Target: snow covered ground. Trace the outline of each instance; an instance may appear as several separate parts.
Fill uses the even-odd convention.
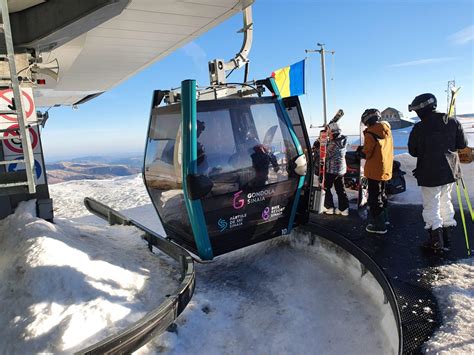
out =
[[[164,296],[175,289],[179,283],[179,275],[174,269],[173,261],[157,258],[150,254],[144,244],[138,243],[139,237],[137,230],[131,227],[116,227],[81,224],[58,218],[55,224],[36,218],[35,201],[20,204],[15,213],[0,222],[0,354],[20,354],[44,352],[72,352],[98,341],[137,320],[164,300]]]
[[[55,214],[60,217],[69,218],[75,218],[90,215],[83,203],[84,197],[90,197],[115,207],[118,211],[145,205],[150,203],[149,197],[140,174],[136,175],[104,180],[76,180],[58,184],[50,185],[50,192],[54,201]]]
[[[81,206],[85,196],[94,197],[136,218],[151,228],[161,229],[139,175],[119,179],[70,182],[49,186],[55,203],[56,223],[52,224],[34,217],[34,206],[31,202],[22,204],[13,215],[0,222],[0,353],[72,352],[92,343],[140,318],[146,312],[159,304],[165,295],[177,286],[177,274],[171,259],[150,255],[132,227],[108,226]],[[279,238],[222,256],[214,263],[197,266],[197,287],[193,299],[178,320],[175,332],[167,332],[139,351],[143,353],[204,353],[208,354],[265,353],[349,353],[353,354],[382,353],[388,342],[378,330],[380,319],[372,312],[374,304],[355,279],[342,272],[339,266],[313,248],[297,245],[289,238]],[[443,326],[425,346],[429,353],[474,353],[474,267],[473,258],[442,267],[435,289],[443,314]],[[407,174],[408,191],[393,198],[399,203],[420,203],[418,188],[410,178],[412,158],[398,155]],[[465,179],[473,196],[474,167],[465,165]]]
[[[444,266],[438,268],[439,273],[437,281],[435,281],[433,290],[442,311],[442,324],[440,328],[425,345],[426,352],[432,354],[474,354],[474,259],[472,257],[457,263]]]
[[[3,231],[16,230],[1,243],[5,256],[21,255],[14,260],[2,256],[3,286],[0,290],[1,308],[12,310],[0,316],[0,339],[13,339],[0,344],[0,353],[9,353],[74,351],[123,327],[140,317],[145,306],[150,310],[177,284],[167,260],[149,254],[131,227],[108,227],[99,219],[79,213],[81,200],[102,185],[101,197],[107,204],[117,197],[104,191],[122,184],[121,191],[131,207],[134,194],[127,191],[125,180],[94,181],[90,189],[84,180],[75,186],[69,182],[68,189],[55,184],[52,188],[52,198],[72,201],[56,211],[56,225],[33,217],[33,203],[23,204],[14,215],[2,222]],[[291,246],[289,238],[281,238],[229,254],[208,265],[197,265],[197,289],[190,305],[177,321],[177,333],[166,333],[139,352],[200,353],[238,353],[251,351],[262,352],[272,349],[276,352],[309,352],[313,350],[328,353],[365,353],[367,349],[379,354],[387,345],[387,339],[377,330],[381,321],[367,290],[361,289],[359,282],[344,272],[329,259],[317,255],[317,251]],[[140,221],[152,227],[148,221],[156,214],[150,205],[126,209],[127,216],[133,210]],[[137,205],[141,196],[135,183],[138,178],[131,178],[131,189],[138,193]],[[15,282],[19,269],[22,273],[21,282]],[[352,335],[340,340],[340,332]],[[146,257],[143,262],[139,260],[141,254]],[[79,216],[65,219],[60,216]]]

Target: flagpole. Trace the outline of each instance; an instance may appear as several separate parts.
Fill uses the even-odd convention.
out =
[[[333,54],[336,52],[332,51],[326,51],[324,48],[324,44],[322,43],[317,43],[317,45],[322,49],[316,50],[305,50],[306,53],[316,52],[320,53],[321,57],[322,75],[322,79],[323,101],[324,122],[324,126],[328,125],[327,124],[327,108],[326,89],[326,85],[325,64],[325,53],[329,52],[329,53]]]

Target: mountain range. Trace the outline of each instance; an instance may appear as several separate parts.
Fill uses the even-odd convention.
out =
[[[46,164],[48,183],[51,184],[74,180],[85,180],[83,179],[94,180],[109,179],[114,177],[132,175],[141,172],[143,161],[142,157],[115,158],[98,156],[90,156],[88,157],[75,158],[68,161],[62,161]]]

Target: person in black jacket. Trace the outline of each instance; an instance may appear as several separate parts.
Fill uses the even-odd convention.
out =
[[[433,94],[427,93],[415,97],[413,101],[409,106],[409,111],[415,111],[421,121],[415,124],[409,136],[408,146],[409,154],[417,158],[416,168],[413,172],[418,184],[421,188],[423,201],[423,218],[425,226],[429,233],[429,240],[422,246],[436,250],[441,250],[448,241],[452,232],[451,228],[457,226],[454,217],[454,209],[451,200],[451,192],[455,181],[461,177],[460,165],[457,150],[467,147],[467,139],[464,133],[462,126],[457,120],[442,113],[436,112],[437,100]]]
[[[277,160],[275,156],[272,152],[270,148],[262,144],[256,144],[253,148],[253,152],[251,155],[252,165],[255,171],[255,176],[249,184],[249,186],[254,187],[264,187],[268,179],[270,163],[272,165],[274,172],[279,172],[279,166]]]

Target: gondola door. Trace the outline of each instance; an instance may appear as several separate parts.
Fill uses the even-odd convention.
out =
[[[183,121],[182,130],[183,152],[182,177],[186,206],[191,224],[199,256],[204,259],[211,259],[215,256],[280,235],[289,233],[293,225],[301,189],[305,178],[305,161],[303,152],[282,102],[278,96],[271,97],[226,99],[196,102],[195,81],[183,81],[182,86],[182,109]]]
[[[298,96],[291,96],[283,99],[283,102],[294,129],[296,135],[301,145],[308,164],[308,169],[302,191],[296,218],[297,223],[302,224],[306,223],[309,219],[309,208],[313,174],[312,173],[314,165],[313,164],[313,158],[311,146],[307,129],[302,110]]]

